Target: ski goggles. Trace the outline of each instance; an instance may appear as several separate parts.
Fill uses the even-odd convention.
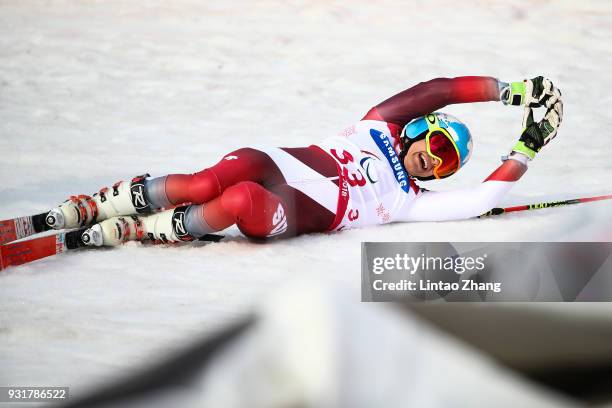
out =
[[[426,116],[426,120],[429,130],[426,136],[426,148],[429,155],[433,158],[438,160],[438,164],[435,167],[433,172],[436,179],[440,179],[452,175],[460,168],[461,164],[460,153],[453,139],[446,129],[439,126],[438,118],[431,114]]]

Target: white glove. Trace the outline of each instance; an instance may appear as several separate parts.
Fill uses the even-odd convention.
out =
[[[550,80],[541,76],[519,82],[514,82],[503,85],[500,91],[500,100],[506,105],[524,106],[534,108],[542,107],[551,108],[561,97],[561,93],[559,89],[555,87]]]

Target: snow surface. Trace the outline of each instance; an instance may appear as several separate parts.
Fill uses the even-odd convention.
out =
[[[612,3],[605,1],[438,1],[421,2],[257,1],[136,1],[2,1],[0,10],[0,218],[40,212],[64,200],[69,194],[90,193],[115,181],[148,172],[155,176],[175,172],[192,172],[213,164],[225,153],[246,145],[305,146],[335,133],[360,118],[372,105],[418,82],[441,76],[490,75],[510,82],[544,73],[564,91],[565,119],[558,138],[545,148],[502,205],[611,193],[612,61]],[[358,299],[361,241],[450,241],[611,240],[612,206],[609,201],[480,220],[440,223],[401,224],[330,234],[317,234],[264,245],[248,242],[233,228],[226,243],[177,247],[146,247],[134,242],[118,249],[94,251],[48,259],[0,273],[0,385],[71,385],[74,391],[110,378],[245,314],[251,304],[275,287],[301,277],[351,287]],[[475,136],[475,151],[471,163],[454,178],[426,185],[433,190],[473,185],[485,178],[518,138],[522,109],[490,103],[447,107],[445,111],[463,118]],[[571,309],[576,313],[608,313],[585,307]]]

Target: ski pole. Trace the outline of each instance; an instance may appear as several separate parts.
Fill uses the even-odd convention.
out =
[[[490,216],[500,215],[506,213],[519,211],[532,210],[561,206],[604,200],[608,200],[612,199],[612,195],[601,195],[603,196],[586,197],[557,201],[537,203],[517,206],[502,208],[495,208],[477,217],[480,218]]]

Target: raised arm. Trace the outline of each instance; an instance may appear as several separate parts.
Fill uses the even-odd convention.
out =
[[[414,118],[433,112],[450,104],[493,101],[499,101],[501,91],[507,84],[492,77],[476,76],[466,76],[453,78],[439,78],[421,83],[397,94],[375,106],[364,116],[363,120],[381,120],[402,127]]]

